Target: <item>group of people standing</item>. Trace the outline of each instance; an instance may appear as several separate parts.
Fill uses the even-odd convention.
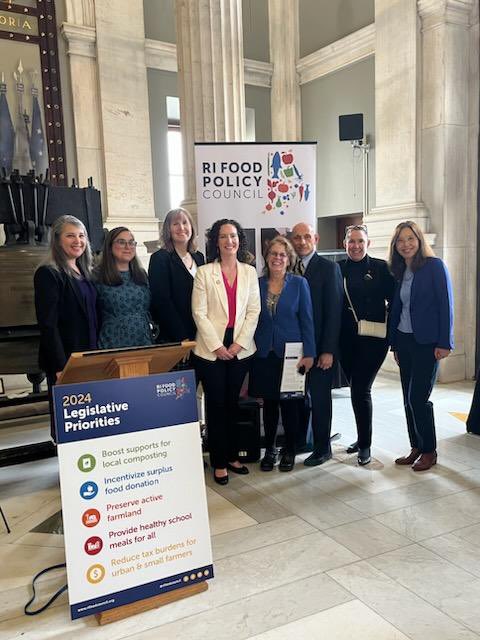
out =
[[[207,265],[197,248],[192,218],[185,209],[170,210],[163,224],[162,247],[151,258],[147,275],[138,261],[134,236],[125,226],[107,232],[99,264],[92,269],[92,254],[84,225],[73,216],[62,216],[52,225],[49,257],[35,274],[35,301],[41,336],[39,359],[51,389],[73,351],[152,345],[157,338],[152,329],[157,322],[161,341],[196,340],[191,363],[205,392],[210,459],[216,483],[226,485],[229,473],[248,474],[248,468],[239,462],[236,423],[240,390],[249,372],[249,394],[262,399],[266,450],[260,464],[262,471],[271,471],[277,460],[275,441],[280,413],[286,438],[279,464],[280,471],[292,471],[297,453],[306,449],[310,413],[314,449],[304,461],[305,466],[318,466],[331,458],[332,386],[335,361],[339,361],[349,382],[358,438],[346,451],[356,453],[360,466],[371,461],[372,419],[371,387],[390,346],[399,364],[411,452],[395,461],[400,465],[411,465],[416,472],[428,469],[436,462],[435,426],[430,396],[440,360],[453,350],[453,305],[450,279],[446,267],[433,253],[416,223],[408,221],[398,225],[392,238],[388,263],[368,256],[369,237],[365,225],[347,226],[344,243],[348,259],[338,264],[316,254],[317,234],[309,224],[298,223],[287,238],[279,235],[269,242],[264,254],[265,268],[260,280],[248,260],[246,234],[237,220],[225,219],[214,222],[207,235],[207,255],[213,258]],[[303,343],[303,354],[296,366],[307,375],[306,398],[283,398],[279,391],[286,343]]]

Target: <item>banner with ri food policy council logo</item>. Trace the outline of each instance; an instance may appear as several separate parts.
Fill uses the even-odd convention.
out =
[[[72,619],[94,614],[213,578],[212,558],[194,375],[191,370],[149,376],[54,386],[53,390],[58,449],[70,610]]]
[[[316,183],[316,142],[273,142],[269,143],[199,143],[195,144],[196,180],[199,243],[201,251],[205,250],[205,233],[216,220],[223,218],[236,219],[246,231],[250,263],[255,263],[259,272],[263,267],[262,255],[266,243],[278,234],[287,236],[294,225],[299,222],[307,222],[316,229],[315,187]]]

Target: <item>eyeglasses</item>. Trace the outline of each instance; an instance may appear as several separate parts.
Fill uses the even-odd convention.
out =
[[[137,246],[137,242],[134,240],[117,239],[113,242],[115,243],[121,247],[124,248],[128,246],[128,247],[132,248]]]
[[[287,254],[282,252],[270,251],[269,254],[269,256],[271,256],[275,258],[285,259],[289,258]]]
[[[345,232],[346,234],[351,231],[356,230],[362,231],[366,233],[368,232],[367,227],[365,224],[358,224],[354,225],[350,225],[345,227]]]

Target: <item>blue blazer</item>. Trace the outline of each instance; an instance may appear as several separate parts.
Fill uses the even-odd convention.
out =
[[[424,266],[414,273],[411,291],[410,312],[414,339],[421,344],[433,344],[437,347],[448,349],[454,349],[453,324],[453,297],[451,281],[446,267],[441,259],[434,257],[428,257]],[[393,299],[389,321],[389,339],[393,351],[396,346],[396,332],[400,319],[402,307],[400,296],[401,283],[397,283]]]
[[[308,282],[302,277],[286,273],[284,286],[279,298],[275,315],[271,316],[267,308],[268,279],[264,275],[259,279],[261,306],[260,316],[254,338],[257,349],[256,356],[266,358],[272,349],[278,357],[283,358],[286,342],[303,342],[304,357],[315,357],[315,336],[314,332],[312,302]]]

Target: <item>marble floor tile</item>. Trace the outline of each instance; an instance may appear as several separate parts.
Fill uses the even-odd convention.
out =
[[[454,530],[452,534],[461,538],[475,545],[479,543],[480,537],[480,524],[477,524]]]
[[[358,600],[354,600],[337,606],[325,611],[261,634],[251,636],[251,640],[290,640],[296,637],[307,638],[311,640],[350,640],[354,638],[358,640],[409,640],[406,636]]]
[[[269,496],[258,491],[255,487],[239,478],[230,474],[229,484],[225,487],[221,487],[221,495],[248,515],[258,522],[266,522],[290,515],[290,512],[276,502]],[[219,486],[213,480],[210,474],[206,475],[207,486],[216,491]]]
[[[480,522],[480,490],[474,489],[456,493],[430,501],[375,516],[375,519],[401,534],[415,541],[419,541],[447,533],[459,528]]]
[[[434,553],[418,545],[407,547],[370,559],[372,565],[451,617],[477,633],[480,633],[480,610],[472,604],[480,600],[480,580],[471,573],[454,565]]]
[[[425,540],[419,543],[424,547],[430,550],[458,567],[462,568],[480,578],[480,545],[479,547],[480,538],[477,537],[476,543],[470,542],[458,536],[453,533]]]
[[[370,562],[363,561],[331,571],[327,573],[354,596],[363,602],[401,631],[412,640],[475,640],[478,636],[463,625],[457,622],[374,567]]]
[[[290,512],[302,518],[320,530],[360,519],[364,515],[340,501],[324,493],[315,486],[292,475],[279,473],[268,481],[263,481],[259,488],[262,492],[266,492],[277,502]]]
[[[367,515],[371,516],[424,502],[468,489],[480,487],[480,476],[476,470],[469,470],[461,473],[451,473],[447,475],[439,475],[417,483],[377,493],[365,494],[361,497],[346,501],[348,505]]]
[[[330,608],[352,599],[349,593],[324,574],[318,574],[240,600],[142,633],[131,636],[127,640],[158,640],[173,638],[194,638],[194,640],[232,640],[243,640],[252,636]],[[301,632],[300,637],[307,637]]]
[[[400,547],[406,546],[411,544],[412,541],[394,532],[390,529],[379,523],[370,519],[361,520],[325,530],[324,533],[338,542],[363,559],[390,551]]]
[[[64,548],[64,536],[59,534],[30,532],[22,536],[15,541],[15,544],[33,547],[37,546],[40,547],[51,547]]]
[[[214,562],[229,556],[264,547],[315,532],[317,530],[306,522],[296,516],[287,517],[218,535],[212,537],[212,549]]]
[[[252,525],[257,524],[255,520],[234,505],[215,491],[207,487],[207,496],[210,525],[210,531],[211,535],[215,535],[244,527],[248,527]]]
[[[225,558],[215,563],[215,578],[209,590],[213,606],[217,606],[304,578],[323,571],[357,561],[358,557],[347,549],[322,533],[321,531]]]

